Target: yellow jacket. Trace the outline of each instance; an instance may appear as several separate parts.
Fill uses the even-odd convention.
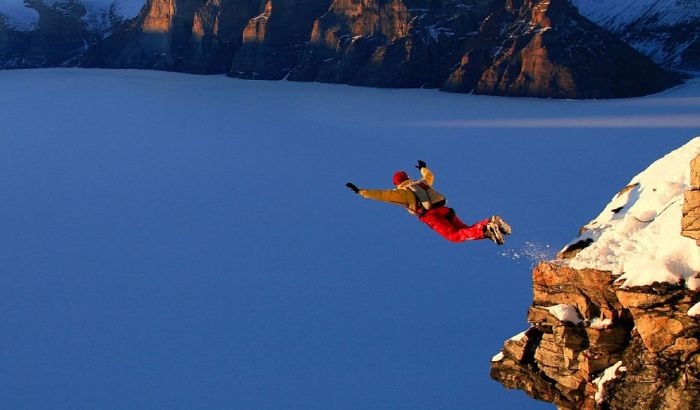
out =
[[[417,214],[421,208],[414,193],[407,187],[415,181],[409,179],[401,183],[396,189],[380,190],[376,190],[360,189],[358,193],[365,198],[376,200],[405,207],[411,214]],[[434,174],[426,167],[422,167],[420,170],[423,177],[420,181],[432,186],[434,181]]]

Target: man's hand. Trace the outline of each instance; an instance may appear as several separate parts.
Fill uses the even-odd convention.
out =
[[[416,166],[415,167],[420,170],[428,165],[422,160],[418,160],[418,162]]]
[[[346,187],[347,187],[355,193],[358,194],[359,192],[359,188],[357,186],[350,182],[348,182],[347,184],[346,182]]]

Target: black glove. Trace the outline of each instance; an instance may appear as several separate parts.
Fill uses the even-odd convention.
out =
[[[418,162],[416,166],[415,167],[420,170],[428,165],[422,160],[418,160]]]
[[[358,194],[359,192],[359,188],[357,186],[350,182],[348,182],[347,184],[346,182],[346,187],[347,187],[353,191],[354,193]]]

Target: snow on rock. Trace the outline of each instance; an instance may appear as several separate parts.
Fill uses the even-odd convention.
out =
[[[493,357],[491,360],[492,362],[496,362],[500,361],[504,359],[504,355],[503,352],[500,352],[494,356]]]
[[[514,341],[516,342],[521,341],[526,337],[527,331],[528,330],[525,330],[514,336],[509,339],[509,340]]]
[[[145,4],[145,0],[77,0],[86,8],[86,14],[82,18],[89,29],[96,31],[109,30],[112,23],[111,16],[121,20],[131,19],[137,16],[139,12]],[[39,13],[34,9],[26,5],[23,0],[0,0],[0,18],[8,27],[20,31],[30,31],[35,29],[39,19]],[[63,0],[40,0],[45,4],[49,6],[57,5]]]
[[[605,397],[605,384],[613,380],[617,377],[617,372],[624,372],[628,369],[622,366],[622,362],[620,360],[612,366],[606,369],[601,376],[593,380],[593,383],[597,385],[597,390],[595,394],[595,399],[596,403],[602,403]]]
[[[700,17],[700,5],[696,2],[680,2],[676,0],[572,0],[573,4],[577,6],[582,15],[599,24],[614,29],[627,25],[644,18],[654,17],[656,24],[672,25],[683,22],[691,22]]]
[[[24,5],[24,0],[2,0],[0,3],[0,23],[4,23],[9,28],[19,31],[32,31],[36,26],[39,19],[39,15],[37,11]]]
[[[572,0],[573,4],[577,7],[582,15],[599,25],[619,35],[637,50],[648,56],[658,63],[675,67],[684,65],[683,54],[687,48],[698,40],[697,22],[700,18],[700,2],[694,1],[662,0]]]
[[[579,315],[575,307],[570,305],[562,304],[549,307],[546,309],[553,315],[561,322],[570,322],[574,324],[578,324],[582,322],[582,320]]]
[[[593,318],[592,319],[591,317],[589,326],[590,328],[599,329],[604,329],[609,327],[613,325],[613,323],[612,319],[604,319],[597,317]]]
[[[80,0],[87,10],[87,14],[82,19],[90,29],[94,31],[107,31],[111,29],[112,21],[110,15],[111,12],[118,20],[126,20],[136,17],[144,5],[146,0]]]
[[[700,302],[699,302],[696,304],[688,310],[687,314],[689,315],[687,316],[700,316]]]
[[[690,161],[700,153],[700,137],[696,137],[685,145],[655,162],[644,171],[633,178],[629,185],[614,197],[597,218],[585,226],[585,232],[578,238],[567,245],[562,252],[579,242],[593,242],[566,262],[571,267],[577,269],[589,268],[610,271],[619,276],[618,281],[624,281],[623,287],[651,285],[655,282],[679,283],[683,281],[688,288],[697,289],[700,284],[694,277],[700,270],[700,253],[694,240],[681,236],[680,222],[682,214],[684,192],[690,187]]]

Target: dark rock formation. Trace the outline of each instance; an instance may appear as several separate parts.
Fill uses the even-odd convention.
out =
[[[300,64],[294,70],[290,79],[345,83],[356,85],[387,87],[440,87],[460,57],[464,41],[477,32],[479,24],[489,13],[495,1],[491,0],[439,1],[416,0],[372,1],[335,0],[326,13],[315,22],[309,45]]]
[[[444,89],[460,91],[472,90],[476,93],[515,96],[531,96],[561,98],[599,98],[626,97],[654,93],[678,83],[648,59],[610,34],[579,15],[576,9],[566,0],[537,1],[527,0],[510,0],[488,17],[480,27],[480,34],[474,44],[468,47],[459,66],[446,82]]]
[[[559,409],[671,409],[686,410],[697,409],[700,402],[700,317],[690,315],[688,311],[700,301],[700,293],[681,284],[656,282],[651,285],[622,288],[611,272],[591,269],[574,269],[561,260],[539,264],[533,271],[533,304],[528,312],[529,330],[505,342],[502,352],[492,360],[491,376],[506,387],[523,390],[534,398],[554,403]],[[693,184],[700,182],[700,155],[692,163]],[[686,215],[698,215],[700,204],[691,200],[685,204]],[[562,310],[570,315],[561,315]]]
[[[113,34],[87,54],[82,65],[88,67],[131,68],[154,69],[198,73],[223,73],[229,69],[233,56],[240,46],[242,39],[242,30],[250,18],[259,12],[260,0],[148,0],[142,11],[135,20],[115,30]]]
[[[314,20],[324,12],[328,7],[330,0],[267,0],[263,12],[250,20],[243,32],[243,45],[233,60],[230,74],[235,77],[254,79],[278,80],[284,78],[298,63],[301,55],[308,43]]]
[[[580,16],[568,0],[147,0],[140,14],[132,20],[112,22],[108,34],[89,31],[81,17],[86,12],[79,0],[64,0],[49,8],[40,0],[27,0],[41,15],[38,29],[27,32],[19,32],[0,25],[0,67],[81,65],[87,67],[154,69],[195,73],[225,73],[242,78],[330,82],[379,87],[419,87],[440,88],[447,91],[498,95],[558,98],[615,98],[650,94],[677,84],[677,80],[613,35]]]
[[[38,12],[39,20],[35,29],[30,31],[17,31],[0,23],[0,68],[6,69],[13,68],[29,68],[67,66],[74,65],[87,48],[99,40],[99,33],[91,32],[81,19],[86,13],[84,6],[78,0],[63,0],[48,6],[38,0],[26,0],[26,4]]]
[[[609,33],[579,15],[567,0],[535,1],[516,1],[472,0],[435,2],[414,0],[378,1],[334,0],[327,12],[315,22],[309,44],[299,65],[292,70],[291,79],[386,87],[440,87],[444,90],[485,94],[566,98],[605,98],[644,95],[659,91],[679,83],[648,59]]]
[[[653,1],[621,0],[606,3],[604,7],[600,0],[572,0],[573,4],[579,7],[581,14],[610,31],[665,68],[700,72],[700,17],[700,3],[692,0],[659,0]]]

